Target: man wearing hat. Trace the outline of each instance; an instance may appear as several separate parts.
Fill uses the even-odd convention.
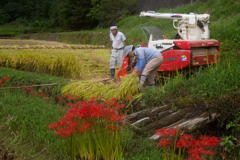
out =
[[[124,49],[124,53],[125,53],[127,57],[133,57],[135,56],[137,60],[137,63],[134,69],[138,67],[138,71],[143,74],[141,74],[139,85],[139,89],[143,89],[143,86],[146,80],[147,77],[148,79],[148,83],[150,87],[155,87],[155,83],[154,79],[160,66],[163,62],[163,57],[161,53],[157,50],[156,49],[148,48],[144,47],[136,48],[132,45],[128,46],[127,45]]]
[[[122,63],[124,58],[124,51],[123,53],[124,46],[124,42],[123,44],[124,40],[127,46],[128,44],[128,42],[124,34],[121,32],[117,30],[117,26],[116,25],[112,25],[110,28],[111,34],[110,32],[111,48],[110,54],[111,53],[110,65],[111,79],[113,79],[115,75],[115,70],[117,63],[118,63],[120,67],[122,67]]]

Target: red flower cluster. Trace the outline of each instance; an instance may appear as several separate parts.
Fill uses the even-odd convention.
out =
[[[94,128],[95,124],[97,126],[102,126],[102,128],[108,129],[111,131],[116,131],[120,130],[120,129],[117,124],[121,119],[125,115],[119,115],[117,114],[115,106],[110,106],[110,102],[98,104],[98,103],[94,101],[93,102],[94,98],[89,101],[78,101],[77,103],[73,104],[68,104],[69,107],[71,107],[68,111],[64,118],[56,123],[52,123],[49,127],[51,129],[55,130],[57,135],[62,136],[60,137],[66,138],[71,135],[77,133],[83,133]],[[121,106],[120,104],[111,102],[111,104],[115,104],[117,106]]]
[[[10,79],[9,77],[5,77],[2,79],[0,79],[0,83],[3,88],[4,86],[5,88],[6,84],[5,82]]]
[[[212,148],[218,146],[220,141],[219,139],[215,137],[201,136],[200,136],[198,140],[194,139],[193,139],[192,135],[181,135],[180,133],[181,137],[176,143],[176,147],[180,149],[185,148],[186,152],[187,150],[189,155],[190,160],[201,160],[201,155],[207,155],[211,156],[216,154],[212,151]],[[161,139],[158,145],[162,147],[166,147],[170,145],[172,146],[175,146],[170,144],[173,144],[174,142],[174,137],[176,137],[176,133],[178,137],[178,135],[177,131],[174,129],[159,129],[157,132],[157,134],[162,136],[164,138],[162,139]]]
[[[21,88],[25,89],[25,93],[32,94],[36,93],[31,87],[23,86]],[[43,98],[45,100],[50,99],[48,97],[44,97],[42,96],[45,96],[45,94],[42,94],[38,95],[40,94],[36,94],[33,96],[38,97],[43,97]]]
[[[69,103],[67,102],[72,102],[76,101],[81,98],[80,96],[70,95],[70,96],[66,94],[61,97],[56,98],[59,100],[59,103],[63,103],[65,106],[67,104],[67,106],[71,107],[71,103]]]
[[[126,97],[128,98],[126,99],[130,100],[134,97],[130,95]]]
[[[157,132],[157,134],[163,136],[163,137],[170,136],[175,136],[176,134],[176,130],[174,129],[159,129]]]

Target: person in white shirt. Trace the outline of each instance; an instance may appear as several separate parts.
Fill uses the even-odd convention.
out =
[[[117,26],[116,25],[112,25],[110,28],[111,34],[110,32],[111,49],[110,53],[111,53],[110,65],[111,79],[111,80],[114,79],[115,74],[115,70],[117,63],[118,63],[120,67],[122,67],[122,63],[124,58],[124,53],[123,48],[124,50],[124,41],[126,44],[126,46],[128,46],[128,42],[124,34],[121,32],[117,30]]]

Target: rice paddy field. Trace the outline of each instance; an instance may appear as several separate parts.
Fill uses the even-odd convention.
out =
[[[7,41],[0,40],[0,65],[3,67],[13,68],[14,69],[39,73],[71,78],[84,80],[89,79],[104,78],[108,77],[109,67],[108,68],[110,56],[108,49],[95,49],[91,46],[85,46],[71,45],[61,44],[54,42],[33,41],[23,40],[24,41],[18,40],[5,40]],[[102,46],[93,46],[96,48],[105,48]],[[82,47],[86,47],[83,49],[77,49]],[[5,44],[10,43],[10,46]],[[87,47],[90,49],[85,49]]]

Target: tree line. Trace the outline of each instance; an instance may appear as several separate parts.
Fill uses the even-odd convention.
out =
[[[138,0],[5,0],[0,3],[0,25],[3,26],[7,24],[10,24],[14,26],[26,26],[32,28],[32,32],[51,31],[57,30],[60,31],[76,30],[85,29],[91,29],[97,27],[107,27],[112,24],[116,24],[120,20],[125,17],[132,15],[136,13],[138,9]]]

